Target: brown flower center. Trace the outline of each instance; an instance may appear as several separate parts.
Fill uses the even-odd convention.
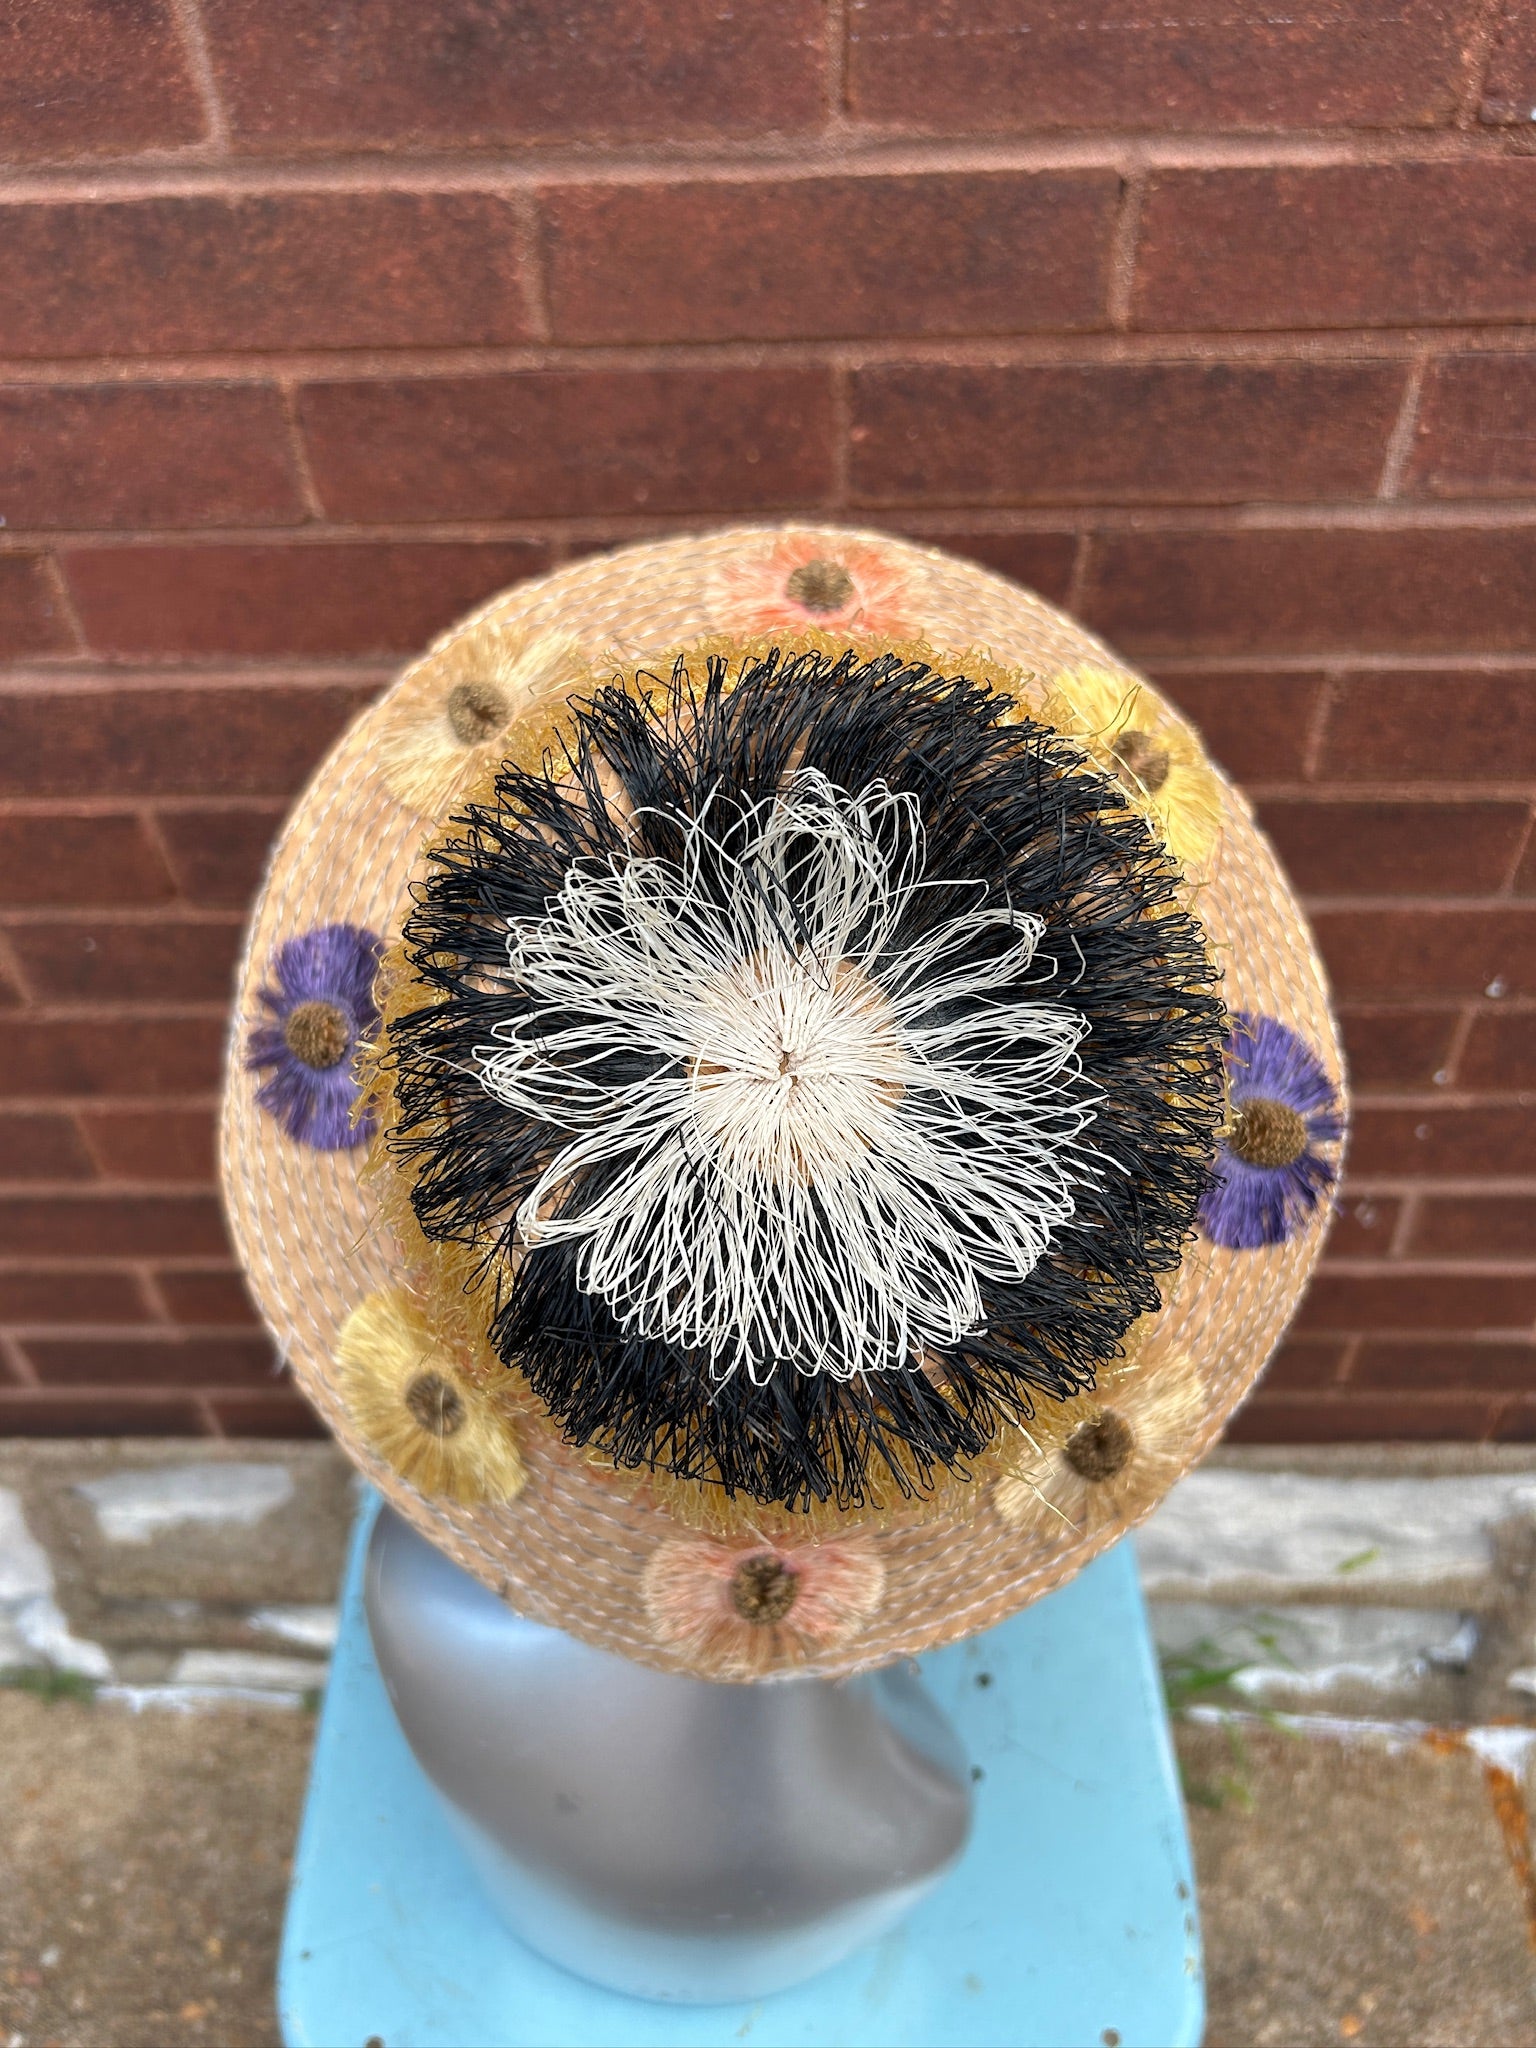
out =
[[[504,692],[491,682],[471,680],[459,683],[449,693],[444,705],[447,721],[456,738],[467,747],[485,743],[506,725],[510,708]]]
[[[1064,1451],[1067,1462],[1080,1477],[1089,1483],[1101,1483],[1117,1476],[1129,1461],[1136,1447],[1136,1436],[1131,1424],[1113,1409],[1104,1409],[1096,1416],[1079,1424],[1067,1440]]]
[[[769,1626],[782,1621],[793,1606],[799,1591],[797,1575],[778,1558],[767,1555],[748,1557],[737,1566],[730,1583],[731,1603],[740,1619],[757,1626]]]
[[[1290,1106],[1272,1099],[1256,1097],[1244,1102],[1238,1109],[1226,1142],[1230,1151],[1240,1160],[1254,1167],[1276,1169],[1291,1165],[1307,1148],[1307,1129],[1303,1116]]]
[[[846,605],[855,592],[853,580],[845,568],[833,561],[816,558],[797,567],[788,577],[785,588],[787,597],[812,613],[832,613]]]
[[[451,1436],[461,1429],[467,1419],[467,1407],[459,1390],[443,1375],[429,1370],[417,1374],[406,1386],[403,1397],[404,1403],[415,1422],[425,1431],[440,1438]]]
[[[335,1004],[322,1000],[311,1000],[297,1005],[289,1014],[283,1026],[284,1041],[289,1051],[303,1064],[316,1071],[328,1070],[341,1062],[351,1042],[351,1024],[345,1013]]]
[[[1171,766],[1171,757],[1168,749],[1152,735],[1137,728],[1122,733],[1115,742],[1112,751],[1117,761],[1138,780],[1149,795],[1156,795],[1167,781]]]

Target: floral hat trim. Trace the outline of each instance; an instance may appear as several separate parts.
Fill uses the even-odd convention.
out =
[[[1252,1250],[1285,1243],[1307,1225],[1337,1180],[1338,1166],[1333,1151],[1342,1141],[1346,1129],[1338,1092],[1314,1050],[1290,1027],[1271,1016],[1235,1011],[1225,1054],[1232,1113],[1219,1141],[1213,1180],[1200,1205],[1200,1224],[1210,1241],[1227,1249]]]
[[[383,946],[374,932],[340,922],[285,940],[271,961],[271,982],[258,992],[266,1017],[249,1035],[246,1058],[247,1070],[267,1075],[255,1098],[294,1141],[321,1150],[345,1150],[365,1144],[372,1131],[354,1067],[356,1054],[377,1032],[380,1017],[372,989]]]

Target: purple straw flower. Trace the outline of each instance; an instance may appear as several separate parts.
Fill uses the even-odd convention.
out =
[[[286,941],[276,952],[272,970],[277,985],[264,987],[259,997],[270,1018],[253,1029],[246,1056],[248,1070],[271,1070],[255,1098],[295,1140],[326,1151],[360,1146],[370,1133],[367,1119],[352,1117],[359,1092],[352,1057],[360,1040],[373,1036],[380,1018],[371,992],[382,948],[375,934],[349,924],[333,924]]]
[[[1251,1249],[1287,1241],[1305,1222],[1336,1178],[1336,1166],[1316,1149],[1342,1140],[1344,1123],[1336,1091],[1315,1053],[1294,1031],[1274,1018],[1234,1012],[1225,1055],[1231,1091],[1232,1119],[1219,1148],[1214,1180],[1201,1201],[1200,1222],[1211,1241],[1230,1249]]]

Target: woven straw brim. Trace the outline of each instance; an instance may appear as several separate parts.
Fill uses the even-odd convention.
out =
[[[257,1082],[242,1058],[274,952],[287,939],[321,925],[348,921],[394,938],[404,885],[430,823],[395,799],[379,770],[379,739],[393,699],[421,673],[419,663],[360,717],[312,779],[278,840],[242,961],[222,1126],[222,1178],[234,1239],[255,1296],[299,1382],[356,1465],[409,1522],[522,1613],[664,1670],[689,1667],[648,1625],[641,1576],[659,1541],[684,1532],[648,1494],[539,1430],[522,1445],[527,1487],[506,1507],[467,1507],[422,1495],[371,1452],[342,1405],[334,1356],[340,1324],[369,1294],[400,1280],[399,1256],[361,1181],[363,1151],[318,1152],[294,1143],[255,1102]],[[719,596],[732,569],[801,535],[831,560],[851,549],[877,549],[901,580],[908,625],[940,650],[1050,677],[1083,664],[1125,666],[1065,615],[1005,579],[923,547],[881,536],[800,527],[742,530],[664,541],[581,562],[497,597],[434,649],[487,623],[566,638],[588,659],[638,658],[738,624]],[[1015,1528],[983,1504],[970,1514],[927,1516],[865,1532],[884,1565],[884,1598],[858,1634],[810,1655],[798,1668],[833,1676],[912,1654],[989,1626],[1068,1579],[1119,1532],[1045,1517]],[[1301,1034],[1341,1082],[1341,1055],[1322,971],[1304,918],[1242,795],[1219,779],[1223,821],[1219,855],[1195,905],[1224,973],[1223,993],[1231,1008],[1273,1014]],[[1269,1356],[1294,1311],[1324,1235],[1322,1212],[1289,1242],[1256,1251],[1225,1251],[1200,1238],[1191,1248],[1159,1324],[1159,1339],[1186,1356],[1198,1374],[1203,1403],[1187,1441],[1184,1470],[1209,1447]]]

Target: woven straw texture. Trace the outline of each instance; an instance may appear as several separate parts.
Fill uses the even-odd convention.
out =
[[[686,1533],[650,1495],[539,1430],[522,1445],[528,1485],[509,1506],[471,1507],[421,1495],[381,1461],[347,1419],[333,1359],[339,1326],[367,1295],[400,1279],[398,1256],[361,1179],[364,1151],[315,1151],[294,1143],[255,1102],[257,1082],[242,1058],[274,951],[285,940],[323,924],[347,921],[395,937],[406,880],[431,823],[395,799],[378,768],[381,722],[426,671],[419,662],[357,720],[313,778],[278,840],[242,961],[221,1133],[221,1169],[233,1236],[257,1299],[302,1387],[359,1468],[409,1522],[522,1613],[662,1669],[689,1669],[685,1656],[651,1632],[641,1580],[659,1541]],[[1125,666],[1067,616],[1004,579],[928,548],[840,528],[744,529],[648,544],[579,563],[503,594],[444,637],[424,661],[484,622],[563,637],[592,662],[628,661],[741,626],[721,596],[744,565],[780,557],[788,535],[832,560],[871,550],[899,583],[905,625],[975,676],[994,666],[1050,677],[1081,664]],[[1015,1527],[980,1502],[972,1513],[901,1517],[859,1532],[885,1567],[881,1604],[857,1633],[810,1654],[797,1669],[832,1676],[883,1663],[984,1629],[1071,1577],[1119,1532],[1115,1526],[1077,1528],[1052,1516]],[[1219,858],[1195,905],[1224,973],[1223,993],[1231,1008],[1271,1013],[1297,1029],[1341,1082],[1341,1052],[1314,943],[1279,865],[1239,792],[1220,783],[1224,813]],[[1324,1234],[1324,1212],[1288,1242],[1256,1251],[1224,1251],[1201,1238],[1192,1245],[1158,1328],[1197,1368],[1203,1396],[1183,1465],[1192,1465],[1211,1444],[1269,1356],[1295,1309]]]

